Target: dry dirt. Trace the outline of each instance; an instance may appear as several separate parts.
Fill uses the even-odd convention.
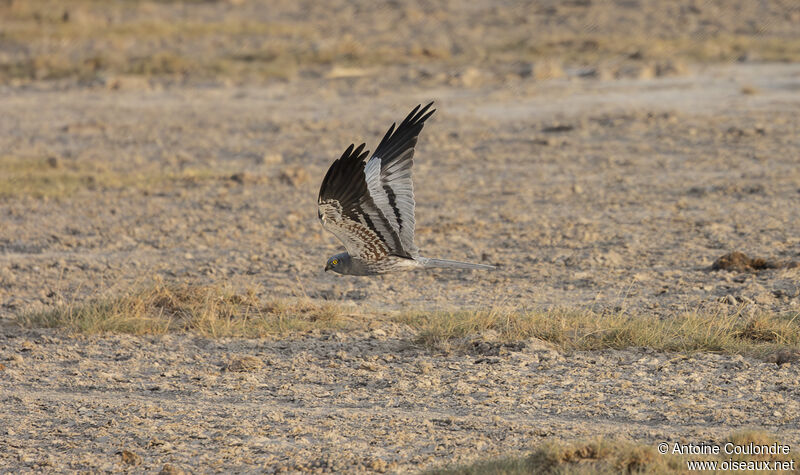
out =
[[[185,88],[137,91],[8,89],[3,92],[2,148],[23,157],[56,156],[61,168],[95,162],[120,175],[162,160],[165,168],[195,167],[220,173],[159,188],[92,185],[57,198],[5,197],[2,203],[0,295],[6,320],[28,308],[118,291],[155,275],[170,280],[256,286],[264,296],[298,296],[349,301],[378,309],[512,306],[625,307],[631,311],[667,314],[700,307],[735,307],[742,302],[767,311],[798,311],[798,268],[735,272],[710,269],[715,259],[734,249],[780,261],[798,260],[800,180],[797,163],[800,65],[740,65],[705,68],[685,78],[619,82],[564,80],[518,84],[513,88],[452,88],[422,91],[399,84],[396,91],[363,99],[374,85],[367,79],[281,84],[267,87]],[[72,337],[49,331],[21,331],[7,325],[2,338],[0,470],[122,470],[137,462],[136,469],[159,470],[166,464],[202,471],[305,469],[406,471],[493,455],[523,452],[542,440],[610,435],[641,441],[713,439],[742,428],[764,428],[797,445],[800,366],[772,364],[731,356],[650,354],[647,350],[561,354],[532,345],[498,356],[434,354],[412,344],[408,330],[380,327],[373,333],[309,335],[283,341],[204,340],[191,337]],[[374,142],[391,121],[399,119],[412,104],[435,98],[439,110],[421,136],[416,167],[419,247],[428,255],[497,264],[496,273],[438,272],[352,279],[321,272],[327,256],[339,249],[335,239],[322,231],[315,217],[316,186],[330,160],[353,139]],[[742,83],[756,86],[759,94],[741,94]],[[230,362],[248,354],[260,361]]]
[[[542,441],[607,435],[651,443],[661,440],[703,442],[747,427],[768,430],[797,450],[800,439],[800,364],[778,365],[735,356],[658,354],[646,349],[560,353],[533,340],[497,351],[440,354],[414,345],[410,329],[384,322],[365,332],[300,334],[284,340],[203,339],[186,334],[155,337],[69,335],[55,330],[19,329],[15,316],[31,309],[120,293],[158,277],[168,282],[216,283],[255,288],[261,297],[310,297],[378,310],[514,307],[616,309],[667,316],[686,310],[735,311],[800,312],[800,267],[711,269],[716,259],[734,250],[772,262],[800,261],[800,63],[757,63],[735,48],[739,61],[705,66],[687,58],[649,63],[636,50],[617,63],[605,59],[595,65],[480,60],[483,56],[514,57],[509,36],[489,50],[424,61],[420,67],[356,64],[318,64],[281,80],[157,79],[115,72],[113,77],[0,83],[0,330],[0,472],[159,471],[166,465],[199,472],[314,470],[409,472],[448,463],[524,452]],[[421,135],[416,156],[417,242],[424,255],[498,265],[497,272],[432,272],[355,279],[322,272],[326,260],[341,247],[316,221],[316,193],[327,166],[352,142],[374,146],[391,123],[430,99],[438,109]],[[588,5],[599,37],[630,24],[637,34],[668,38],[682,16],[654,14],[651,2],[625,2],[626,18],[614,17],[610,2],[578,2],[531,16],[554,19],[547,34],[587,24],[576,12]],[[497,8],[483,32],[462,28],[481,20],[480,10],[438,18],[466,36],[452,39],[445,31],[431,41],[442,51],[456,51],[466,39],[513,31],[514,15]],[[746,1],[738,17],[721,13],[712,2],[693,2],[703,17],[691,34],[707,37],[719,31],[747,35],[760,32]],[[425,12],[411,11],[396,21],[421,21],[422,31],[370,29],[388,47],[430,58],[414,45],[437,25]],[[0,63],[14,57],[24,62],[40,48],[81,56],[92,42],[0,43]],[[798,10],[773,3],[762,12],[778,39],[797,35]],[[553,41],[556,54],[582,46]],[[241,2],[201,3],[232,10]],[[175,18],[186,13],[168,2]]]
[[[5,366],[0,394],[3,407],[3,427],[0,431],[0,471],[121,471],[138,462],[135,471],[160,471],[165,464],[200,472],[265,471],[412,471],[451,462],[465,462],[485,457],[526,453],[533,445],[555,439],[588,439],[598,435],[635,440],[655,446],[657,441],[720,441],[732,431],[755,428],[778,434],[781,444],[800,445],[800,365],[768,363],[737,357],[702,354],[687,356],[655,353],[645,350],[560,353],[534,340],[498,352],[498,345],[480,344],[469,354],[435,355],[408,343],[411,336],[401,327],[386,326],[359,333],[314,335],[284,341],[205,339],[182,335],[147,338],[116,336],[83,338],[42,331],[7,331],[0,346]]]
[[[72,173],[80,179],[67,196],[39,198],[23,195],[2,197],[0,241],[0,310],[7,316],[32,306],[73,300],[161,276],[171,280],[259,285],[267,296],[295,296],[363,302],[376,307],[551,306],[627,307],[632,310],[667,313],[709,305],[727,297],[777,311],[800,309],[797,268],[767,269],[753,274],[710,270],[714,260],[733,250],[775,261],[797,261],[800,241],[800,171],[797,166],[800,65],[705,66],[689,77],[614,81],[571,79],[507,82],[478,87],[421,88],[417,83],[375,86],[387,77],[299,81],[260,86],[136,90],[4,88],[0,149],[51,173]],[[327,257],[341,248],[318,224],[315,201],[320,180],[329,164],[352,141],[366,141],[373,147],[391,123],[401,119],[414,104],[435,99],[438,109],[420,137],[415,167],[418,244],[424,255],[496,264],[498,272],[433,272],[371,278],[346,278],[322,272]],[[744,84],[758,88],[758,94],[742,94]]]

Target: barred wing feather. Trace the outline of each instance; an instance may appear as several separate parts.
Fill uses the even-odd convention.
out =
[[[369,154],[363,144],[356,148],[351,144],[341,158],[333,163],[323,180],[318,200],[319,216],[324,227],[340,239],[350,255],[369,261],[378,261],[389,255],[411,258],[417,257],[419,253],[414,241],[414,209],[415,205],[411,172],[413,161],[414,148],[425,121],[435,110],[429,110],[432,103],[421,109],[418,105],[396,129],[394,123],[378,146],[373,156],[365,164],[365,159]]]
[[[405,118],[395,130],[395,123],[389,128],[366,167],[366,178],[369,191],[375,202],[384,212],[390,224],[398,235],[405,255],[415,257],[420,254],[414,242],[415,224],[415,203],[411,170],[413,165],[414,148],[425,121],[436,111],[430,109],[432,102],[421,109],[419,105]]]
[[[395,247],[399,247],[399,239],[369,194],[364,173],[364,160],[368,154],[363,144],[356,149],[352,144],[340,158],[334,162],[323,181],[318,200],[318,212],[324,228],[334,234],[344,245],[350,255],[369,261],[378,261],[393,253]]]

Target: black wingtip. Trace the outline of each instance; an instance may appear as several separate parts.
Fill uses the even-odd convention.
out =
[[[414,117],[421,106],[421,104],[418,104],[407,116],[404,120],[403,122],[405,123],[412,122]]]
[[[386,133],[381,141],[381,143],[385,142],[393,133],[396,127],[396,123],[393,123],[392,125]]]
[[[369,155],[370,151],[363,148],[367,145],[363,142],[358,148],[356,152],[358,156],[357,160],[360,161],[364,161]],[[360,150],[364,149],[363,152]]]
[[[354,149],[355,145],[351,143],[348,147],[344,152],[340,158],[340,160],[344,160],[346,157],[350,156]]]
[[[420,123],[424,123],[429,117],[433,115],[434,112],[436,112],[436,109],[433,109],[419,119],[418,120],[417,122]]]
[[[421,104],[414,108],[412,112],[409,117],[411,117],[410,124],[420,124],[425,122],[437,109],[434,109],[429,111],[430,107],[434,104],[434,100],[422,107]],[[423,109],[419,110],[421,106]]]

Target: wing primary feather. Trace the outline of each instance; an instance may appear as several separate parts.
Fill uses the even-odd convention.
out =
[[[411,181],[411,171],[416,143],[425,121],[436,111],[431,109],[433,101],[423,106],[419,104],[398,124],[393,122],[376,149],[371,160],[380,159],[380,179],[378,183],[371,181],[376,179],[368,176],[370,194],[380,203],[382,212],[395,234],[399,236],[400,248],[405,255],[416,255],[418,251],[414,242],[414,208],[413,185]]]
[[[421,104],[418,104],[408,115],[404,120],[403,122],[408,122],[417,112],[421,106]]]
[[[421,123],[428,119],[436,110],[437,109],[433,109],[416,121],[417,122]]]
[[[428,111],[434,102],[430,102],[425,107],[420,110],[421,105],[417,105],[397,127],[393,124],[387,132],[376,149],[374,155],[379,157],[383,160],[385,165],[388,165],[399,152],[408,148],[413,148],[416,144],[416,136],[418,136],[425,122],[435,111],[435,109]]]
[[[382,139],[380,143],[382,143],[384,142],[391,136],[395,129],[396,125],[396,123],[393,123]]]
[[[362,143],[349,154],[350,157],[360,155],[362,150],[365,148],[366,144],[364,143]]]
[[[374,259],[387,253],[410,257],[419,253],[414,243],[414,202],[411,170],[415,145],[426,120],[435,112],[432,101],[423,107],[420,103],[399,124],[393,123],[375,150],[372,160],[378,157],[379,174],[372,170],[367,178],[369,151],[365,150],[366,144],[350,144],[339,159],[332,164],[323,179],[318,200],[320,204],[320,217],[327,215],[329,220],[323,220],[323,225],[339,237],[352,254]]]

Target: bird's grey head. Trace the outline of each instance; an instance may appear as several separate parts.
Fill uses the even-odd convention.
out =
[[[351,264],[351,257],[347,252],[337,254],[329,258],[327,262],[325,267],[325,271],[332,270],[337,273],[342,274],[346,274]]]

